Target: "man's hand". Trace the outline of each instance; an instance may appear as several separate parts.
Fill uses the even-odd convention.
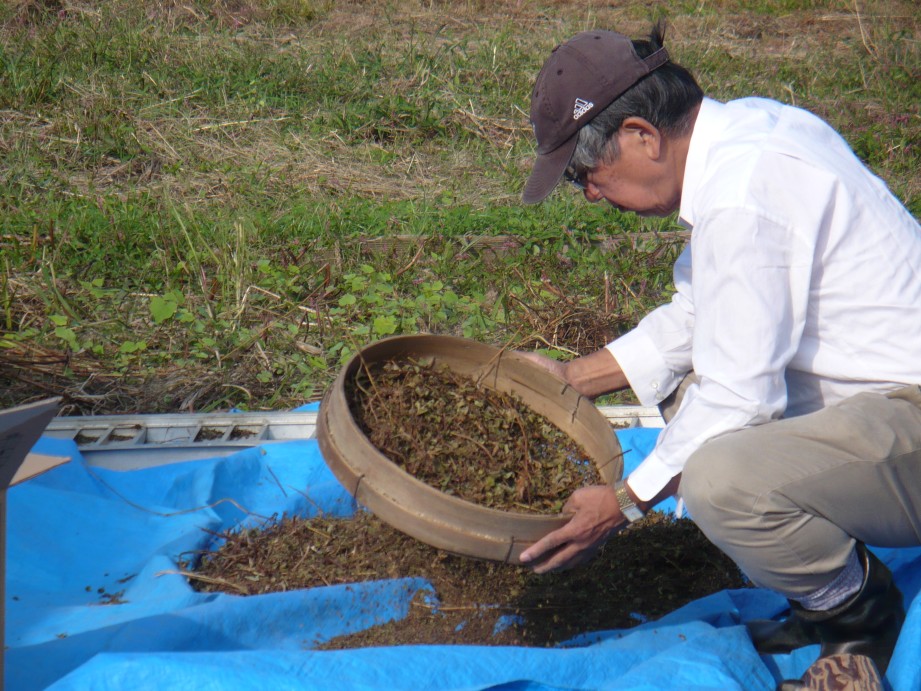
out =
[[[533,571],[538,574],[572,567],[588,561],[611,535],[627,525],[627,520],[620,511],[613,486],[597,485],[577,489],[563,507],[563,513],[572,515],[570,521],[561,528],[548,534],[522,553],[519,560],[524,564],[533,564]]]
[[[536,352],[524,351],[516,351],[516,354],[548,371],[558,377],[563,381],[567,381],[567,363],[558,361]]]
[[[566,362],[560,362],[534,352],[515,351],[520,355],[556,375],[581,394],[593,400],[598,396],[627,388],[629,383],[616,360],[605,347],[588,355]]]

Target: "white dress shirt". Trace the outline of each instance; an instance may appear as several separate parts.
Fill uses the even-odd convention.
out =
[[[823,121],[805,111],[758,97],[724,103],[704,99],[691,136],[679,213],[681,222],[691,229],[691,240],[674,267],[674,298],[645,317],[636,328],[608,345],[642,404],[658,405],[692,369],[701,381],[688,389],[679,411],[663,431],[654,450],[630,475],[629,484],[640,499],[650,499],[681,471],[688,457],[705,441],[731,431],[813,411],[863,391],[886,392],[908,384],[921,384],[921,227],[881,181],[860,162],[843,139]]]

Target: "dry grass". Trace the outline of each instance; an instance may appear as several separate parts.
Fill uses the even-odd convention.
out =
[[[79,156],[81,133],[65,122],[8,109],[0,114],[0,148],[50,149],[46,164],[66,175],[59,182],[77,195],[123,188],[134,191],[148,189],[186,198],[217,199],[231,195],[216,170],[232,161],[262,168],[271,192],[295,188],[309,194],[353,194],[374,198],[415,198],[432,196],[451,182],[475,174],[480,164],[476,152],[446,157],[442,142],[391,151],[396,159],[383,166],[371,153],[387,146],[373,140],[347,141],[336,131],[309,137],[284,132],[283,124],[295,117],[311,118],[311,113],[265,112],[256,117],[222,117],[212,109],[189,107],[177,111],[177,103],[194,102],[194,92],[174,95],[122,115],[132,123],[142,155],[129,162],[104,157],[89,167]],[[696,71],[712,95],[725,98],[753,92],[775,95],[831,118],[859,107],[865,120],[891,124],[905,116],[917,121],[917,101],[901,114],[874,99],[862,101],[851,94],[812,94],[821,85],[836,82],[838,72],[853,69],[861,54],[882,70],[897,64],[920,75],[918,40],[910,41],[905,55],[891,52],[891,35],[902,28],[917,36],[921,15],[913,2],[890,0],[884,3],[848,2],[822,2],[817,9],[767,13],[740,10],[741,2],[700,2],[694,12],[673,12],[668,40],[676,56],[689,65],[717,58],[723,69]],[[265,24],[271,13],[266,4],[242,1],[212,3],[209,17],[200,9],[181,2],[144,2],[145,13],[163,35],[185,28],[197,29],[213,20],[239,28],[230,45],[239,49],[255,44],[275,54],[337,55],[337,60],[359,62],[356,52],[376,43],[384,59],[394,59],[412,41],[429,55],[461,39],[469,52],[494,51],[497,63],[492,75],[484,65],[467,79],[495,79],[508,69],[501,64],[508,53],[534,55],[529,69],[536,70],[539,56],[576,29],[611,26],[634,36],[645,33],[654,10],[637,3],[528,3],[518,2],[404,3],[399,8],[379,3],[316,3],[316,19],[300,27]],[[444,124],[481,140],[495,155],[512,154],[529,143],[530,133],[522,94],[516,92],[505,113],[486,112],[458,94]],[[207,31],[172,42],[170,51],[191,55],[228,49],[227,38]],[[51,0],[20,0],[20,16],[33,16],[40,10],[99,16],[94,5]],[[123,97],[99,83],[73,86],[85,111],[108,107]],[[408,79],[400,74],[379,83],[381,93],[411,92],[445,76],[422,68]],[[463,201],[475,201],[479,194],[506,201],[515,195],[499,181],[486,181],[486,187],[467,190]],[[777,66],[798,62],[814,83],[794,84],[773,77]],[[732,62],[744,64],[744,79],[734,84]],[[909,196],[918,194],[918,181],[905,180]],[[515,26],[500,35],[483,27]],[[752,82],[752,65],[764,73]],[[864,90],[872,91],[869,74],[865,76]],[[361,130],[350,132],[350,138],[362,140]]]
[[[584,28],[615,28],[633,36],[647,32],[651,18],[664,13],[670,23],[666,43],[678,60],[694,70],[706,91],[720,100],[753,94],[771,96],[815,111],[833,123],[915,213],[921,213],[921,10],[910,0],[740,0],[669,2],[441,2],[408,0],[395,3],[226,0],[217,3],[142,0],[142,3],[20,0],[0,12],[0,31],[8,48],[7,70],[0,80],[0,209],[8,226],[0,230],[0,341],[6,404],[62,392],[83,413],[242,404],[280,406],[305,396],[302,379],[312,377],[319,390],[338,363],[331,350],[351,341],[371,338],[357,324],[375,315],[334,315],[344,277],[363,263],[391,272],[406,284],[407,300],[416,284],[437,279],[473,296],[471,273],[487,286],[480,297],[484,310],[510,320],[504,325],[485,323],[477,337],[505,342],[518,332],[523,347],[553,347],[562,353],[584,352],[636,320],[656,291],[674,239],[668,226],[633,225],[618,216],[604,221],[562,192],[539,209],[525,209],[517,201],[534,149],[527,119],[527,95],[535,73],[552,45]],[[207,357],[178,365],[169,358],[200,347],[187,326],[151,323],[148,301],[170,289],[183,294],[205,333],[242,334],[216,346],[200,346]],[[605,268],[625,255],[621,225],[632,232],[665,232],[645,255],[631,247],[629,258],[649,264],[645,279]],[[476,236],[512,237],[518,249],[485,257],[448,244],[448,238]],[[375,235],[416,235],[424,239],[422,256],[413,250],[375,252],[366,241]],[[49,317],[61,315],[92,348],[64,348]],[[96,299],[80,281],[99,276],[119,297]],[[126,366],[117,358],[125,341],[144,340],[148,348]],[[292,388],[292,368],[307,355],[325,361],[300,374],[301,388]],[[260,282],[255,263],[270,260],[275,283]],[[601,247],[603,257],[588,262],[590,248]],[[574,226],[589,242],[567,238]],[[462,227],[474,213],[481,225]]]

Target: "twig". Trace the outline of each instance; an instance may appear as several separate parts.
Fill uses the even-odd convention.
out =
[[[599,473],[605,468],[616,460],[622,458],[625,454],[623,451],[617,454],[616,454],[599,466],[598,467]]]
[[[419,607],[433,611],[445,612],[458,611],[502,610],[519,612],[534,611],[544,611],[550,609],[557,609],[561,610],[579,608],[582,604],[576,603],[568,605],[564,605],[542,604],[538,606],[527,606],[495,604],[485,605],[442,605],[425,603],[414,600],[410,602],[411,606]]]
[[[530,485],[530,474],[531,458],[528,440],[528,434],[520,414],[514,406],[509,407],[515,414],[515,419],[521,432],[521,436],[523,447],[523,454],[522,475],[516,483],[516,489],[518,493],[518,498],[530,502],[531,498]]]
[[[274,472],[270,466],[266,465],[266,469],[272,477],[276,484],[282,492],[285,497],[288,497],[287,493],[284,489]]]
[[[506,342],[483,367],[481,372],[475,381],[477,387],[480,386],[484,378],[494,370],[494,365],[515,341],[521,332],[523,326],[518,328],[515,332]]]
[[[243,386],[235,384],[221,384],[222,388],[231,388],[236,389],[242,392],[246,395],[248,400],[252,400],[253,396],[251,392]]]
[[[223,503],[229,503],[239,510],[249,516],[253,516],[267,521],[271,520],[270,518],[257,514],[246,509],[233,499],[228,497],[222,498],[210,504],[200,506],[171,512],[164,512],[154,511],[146,507],[131,501],[116,490],[91,468],[88,464],[85,468],[88,473],[116,496],[127,504],[132,507],[150,514],[164,517],[168,517],[197,512],[206,509],[212,508]]]
[[[396,277],[400,276],[411,268],[415,264],[422,254],[425,248],[425,242],[423,241],[414,257],[410,261],[409,263],[394,273]]]
[[[215,123],[198,127],[192,130],[194,132],[199,132],[214,129],[252,124],[263,122],[277,122],[289,119],[288,116],[284,116],[276,118],[250,119],[233,121],[229,121],[221,123]]]
[[[864,46],[868,53],[874,60],[879,61],[878,55],[878,51],[875,46],[871,46],[871,42],[865,29],[861,16],[859,4],[858,0],[854,0],[855,12],[862,41]]]
[[[576,351],[572,350],[560,345],[556,345],[552,344],[545,339],[541,334],[534,334],[530,337],[534,340],[537,340],[542,342],[550,348],[562,351],[574,356],[578,356],[580,354]]]
[[[190,579],[197,580],[215,585],[223,586],[235,590],[244,595],[250,595],[249,591],[234,583],[223,579],[210,577],[195,573],[183,570],[165,570],[154,573],[155,576],[172,575],[180,575]]]
[[[491,463],[495,464],[496,462],[493,455],[483,443],[475,439],[456,430],[448,429],[448,433],[472,443],[481,449],[488,457]]]
[[[149,105],[139,109],[138,113],[141,113],[151,109],[161,107],[175,102],[184,100],[189,98],[201,91],[201,87],[187,94]],[[149,77],[145,71],[144,75]],[[154,85],[160,87],[155,82]]]

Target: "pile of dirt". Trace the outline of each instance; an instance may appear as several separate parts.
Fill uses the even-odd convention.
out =
[[[746,587],[746,581],[733,562],[714,547],[688,518],[676,519],[656,511],[614,536],[591,562],[572,570],[538,575],[523,567],[468,558],[437,550],[392,528],[368,512],[361,511],[352,519],[282,517],[265,526],[223,533],[221,547],[202,556],[188,578],[197,590],[247,595],[405,577],[423,577],[433,586],[437,605],[429,597],[417,596],[406,618],[329,641],[324,647],[330,649],[411,644],[466,644],[547,647],[582,634],[634,626],[647,619],[655,619],[691,601],[720,590]]]

